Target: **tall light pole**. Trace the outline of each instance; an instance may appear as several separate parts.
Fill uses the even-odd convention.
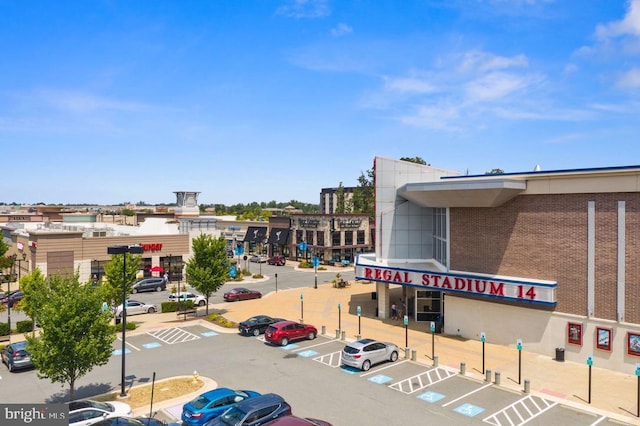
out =
[[[18,262],[18,274],[20,274],[21,266],[21,262],[26,260],[26,255],[24,252],[22,255],[22,259],[18,259],[17,253],[11,256],[12,261],[10,274],[7,277],[7,283],[8,287],[7,292],[7,308],[8,318],[9,340],[11,335],[11,309],[12,305],[10,283],[11,285],[11,280],[15,279],[15,263]],[[19,285],[20,278],[18,278],[18,287]]]
[[[118,254],[123,254],[123,272],[122,295],[122,344],[121,357],[122,355],[121,364],[121,390],[120,397],[124,398],[127,396],[125,386],[125,371],[126,367],[125,358],[126,343],[125,345],[126,321],[127,314],[126,311],[127,284],[126,257],[127,253],[136,254],[143,254],[143,246],[135,245],[126,246],[125,244],[120,246],[111,246],[107,248],[107,253],[111,255]]]

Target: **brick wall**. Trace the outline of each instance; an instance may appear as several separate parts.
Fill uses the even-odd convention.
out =
[[[640,193],[615,193],[610,194],[570,194],[521,196],[497,208],[454,208],[450,209],[451,231],[451,269],[458,270],[557,281],[557,311],[580,315],[587,315],[587,201],[596,201],[596,214],[595,317],[616,320],[617,225],[617,201],[626,201],[626,321],[640,323],[640,277],[637,265],[640,251]]]

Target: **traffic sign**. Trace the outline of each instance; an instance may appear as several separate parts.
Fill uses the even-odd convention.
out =
[[[320,265],[320,261],[319,257],[313,257],[312,262],[312,263],[314,267],[318,267]]]
[[[307,249],[307,243],[303,241],[299,243],[299,250],[302,251],[306,251]]]
[[[357,316],[361,316],[361,306],[357,306]]]
[[[523,340],[519,339],[517,341],[517,350],[520,351],[522,350],[522,341]]]
[[[591,355],[590,355],[588,356],[587,357],[587,365],[591,367],[593,364],[593,359]]]
[[[436,322],[432,321],[430,323],[430,330],[432,333],[435,332],[436,326],[435,328],[435,323]]]
[[[635,375],[640,377],[640,364],[636,364],[635,373]]]
[[[405,326],[407,326],[409,321],[408,318],[408,316],[406,315],[404,315],[403,322]]]
[[[481,332],[480,335],[480,339],[482,343],[486,342],[486,336],[484,332]]]

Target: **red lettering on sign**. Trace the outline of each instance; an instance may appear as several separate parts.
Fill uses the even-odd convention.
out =
[[[490,281],[490,293],[491,295],[495,295],[504,296],[504,283],[500,283],[498,284],[492,281]]]
[[[458,290],[465,290],[467,284],[465,279],[456,277],[454,280],[455,284],[455,289]]]
[[[427,274],[422,274],[421,283],[424,286],[429,286],[430,284],[430,276]]]
[[[162,249],[162,243],[149,243],[145,244],[141,243],[140,246],[142,246],[144,251],[161,251]]]
[[[444,278],[443,282],[441,286],[442,288],[446,288],[450,289],[452,288],[449,277],[444,277]]]
[[[371,279],[373,277],[372,274],[372,269],[370,268],[365,268],[365,278],[367,279]]]
[[[487,282],[483,280],[474,280],[475,284],[475,291],[479,293],[485,293],[486,291]]]

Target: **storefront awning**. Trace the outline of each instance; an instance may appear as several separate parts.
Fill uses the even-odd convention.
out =
[[[245,234],[244,238],[244,242],[263,242],[267,232],[267,228],[265,227],[249,226]]]
[[[273,244],[286,245],[287,243],[289,233],[289,229],[285,228],[272,228],[268,241],[268,243]]]

